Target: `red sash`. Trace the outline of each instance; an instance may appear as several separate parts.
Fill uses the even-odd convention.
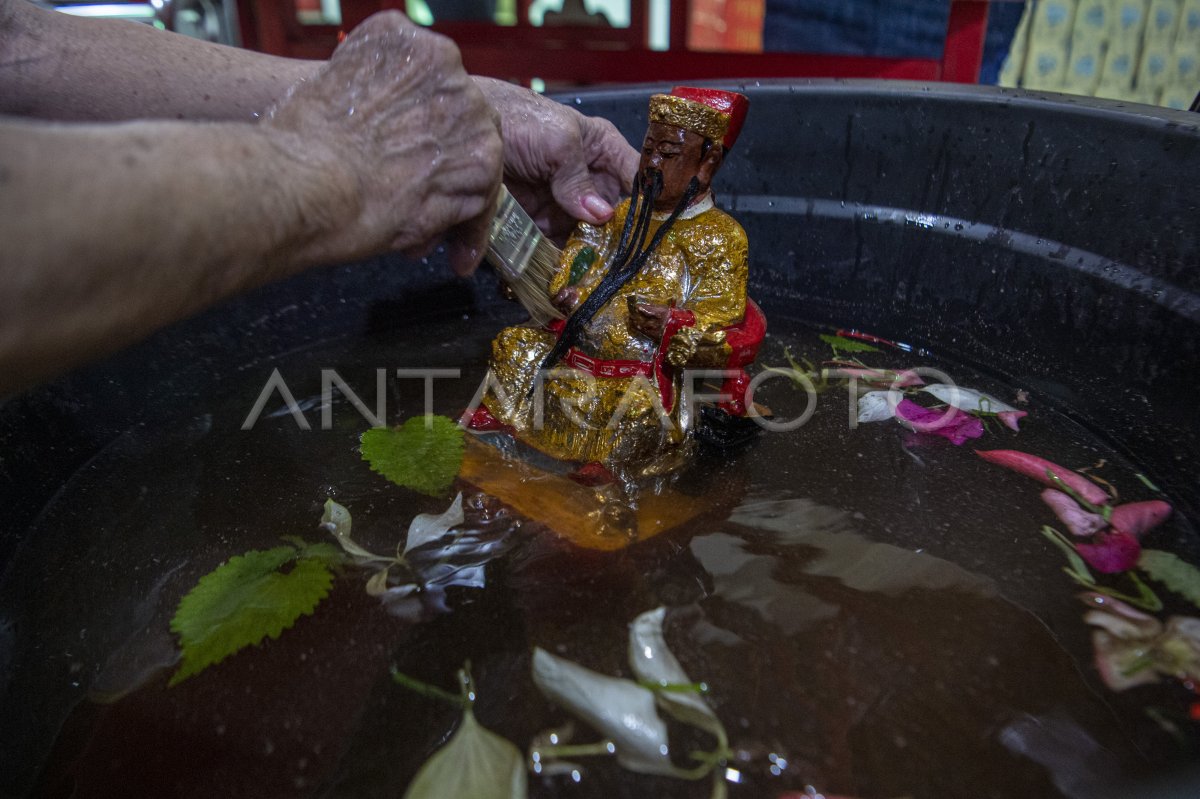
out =
[[[637,376],[654,376],[664,408],[669,411],[673,406],[673,369],[666,359],[667,349],[673,335],[681,329],[695,325],[695,317],[692,311],[672,308],[666,324],[663,335],[652,361],[646,362],[631,360],[610,360],[591,357],[572,346],[562,361],[570,366],[600,378],[627,378]],[[546,327],[557,335],[561,335],[565,322],[561,320],[555,320]]]

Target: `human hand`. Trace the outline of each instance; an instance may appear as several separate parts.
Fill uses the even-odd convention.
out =
[[[498,80],[476,77],[475,81],[501,117],[504,141],[505,183],[513,195],[545,233],[554,238],[566,237],[579,219],[595,225],[610,220],[617,199],[632,190],[632,181],[638,167],[639,155],[608,120],[585,116],[574,110],[521,87]]]
[[[316,228],[324,227],[333,232],[315,239],[299,259],[313,263],[353,259],[395,248],[413,257],[429,252],[443,237],[449,237],[451,265],[460,275],[471,272],[485,253],[489,227],[501,177],[503,145],[499,133],[499,118],[462,67],[458,50],[449,39],[418,27],[397,11],[376,14],[355,28],[313,78],[297,84],[261,124],[276,133],[295,161],[322,167],[329,186],[320,207],[304,208]]]

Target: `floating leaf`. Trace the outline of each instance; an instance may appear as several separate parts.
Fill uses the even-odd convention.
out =
[[[669,757],[667,727],[655,710],[655,697],[652,692],[632,681],[603,675],[535,647],[533,658],[533,680],[543,694],[598,731],[615,745],[617,762],[622,766],[635,772],[671,776],[693,776],[691,772],[674,766]]]
[[[458,696],[405,675],[393,667],[391,673],[394,681],[422,695],[448,702],[463,709],[462,721],[449,741],[425,762],[404,795],[406,799],[442,799],[446,797],[470,797],[474,799],[524,799],[527,795],[526,767],[523,755],[511,742],[481,726],[475,718],[472,709],[474,690],[467,663],[459,672],[460,692]]]
[[[443,416],[428,417],[430,423],[427,429],[425,416],[411,418],[398,428],[371,428],[361,435],[361,453],[372,469],[396,484],[433,496],[441,494],[450,484],[460,469],[465,445],[463,432],[456,422]]]
[[[263,551],[255,550],[233,558],[202,578],[180,602],[169,628],[181,637],[182,663],[168,684],[173,685],[245,647],[258,644],[266,637],[275,638],[303,615],[311,614],[318,603],[328,594],[333,577],[326,563],[315,557],[296,560],[299,551],[289,545]],[[294,566],[285,574],[278,569],[294,560]]]
[[[666,607],[660,607],[639,615],[629,627],[629,654],[631,667],[640,681],[653,684],[663,690],[656,690],[655,695],[659,705],[678,720],[709,732],[717,739],[719,749],[724,750],[727,745],[726,731],[714,712],[701,696],[690,692],[667,690],[670,686],[690,684],[691,680],[666,644],[663,629]]]
[[[1163,584],[1168,588],[1184,597],[1200,608],[1200,570],[1173,554],[1165,551],[1148,549],[1142,551],[1137,566],[1153,579]]]
[[[835,354],[840,351],[847,352],[881,352],[878,348],[861,341],[840,336],[827,334],[821,334],[820,339],[831,347]]]
[[[451,528],[464,523],[463,499],[461,491],[447,510],[440,515],[428,514],[420,514],[415,517],[410,525],[404,548],[405,555],[414,548],[439,539],[448,533]]]
[[[420,769],[404,795],[406,799],[445,799],[449,797],[470,797],[474,799],[524,799],[527,795],[526,767],[523,755],[511,742],[485,728],[477,722],[472,711],[468,708],[463,714],[461,723],[448,743],[436,752]]]

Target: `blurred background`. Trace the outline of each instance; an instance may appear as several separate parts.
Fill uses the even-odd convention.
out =
[[[456,40],[469,71],[519,82],[539,90],[652,81],[826,77],[889,78],[991,84],[1119,99],[1183,109],[1192,105],[1200,89],[1200,0],[782,0],[148,0],[144,1],[36,0],[66,13],[131,19],[197,37],[287,56],[321,58],[332,52],[341,33],[380,9],[394,8]]]

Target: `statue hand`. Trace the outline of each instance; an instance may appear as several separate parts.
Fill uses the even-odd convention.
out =
[[[667,349],[667,361],[673,366],[680,368],[686,367],[696,354],[702,335],[695,327],[685,327],[677,332],[672,336]]]
[[[552,300],[552,304],[565,315],[569,316],[580,302],[579,290],[575,287],[565,287],[558,292]]]
[[[631,329],[635,332],[646,336],[656,342],[661,341],[671,310],[670,306],[640,302],[634,297],[630,297],[628,318]]]
[[[583,115],[575,110],[522,87],[489,78],[474,77],[475,83],[500,115],[503,129],[505,182],[511,193],[546,234],[558,239],[570,233],[578,219],[598,226],[612,218],[614,205],[622,194],[629,194],[640,156],[608,120]]]

